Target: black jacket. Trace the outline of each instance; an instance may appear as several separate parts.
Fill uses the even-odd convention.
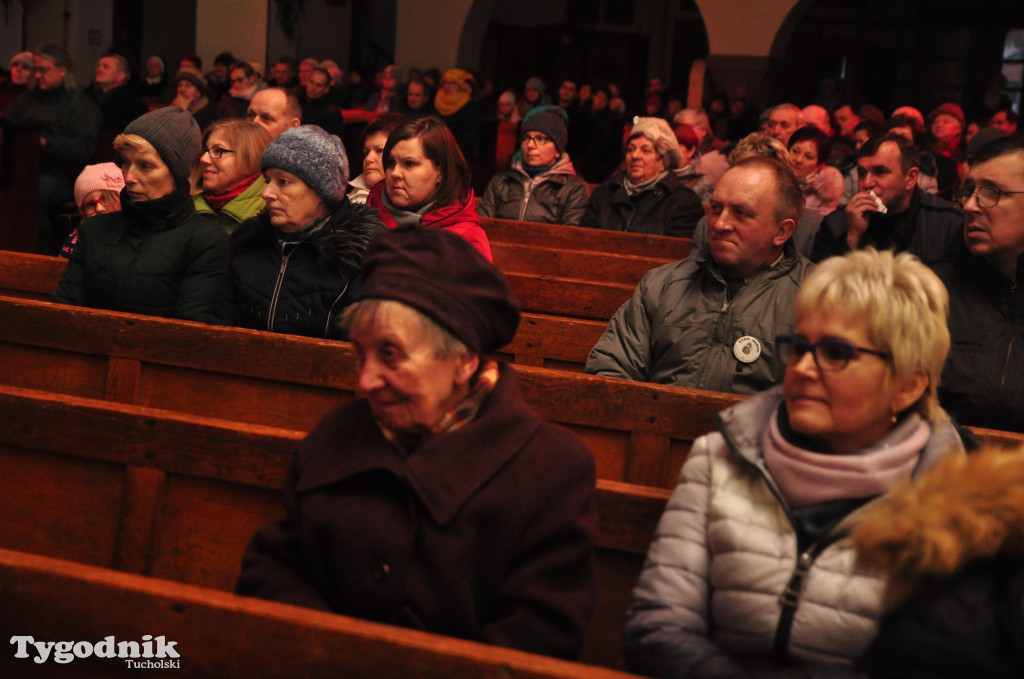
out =
[[[691,238],[698,222],[705,214],[698,195],[682,184],[674,173],[670,172],[652,188],[630,197],[623,184],[623,176],[620,172],[593,190],[581,225],[595,228]]]
[[[949,326],[952,344],[939,386],[940,402],[953,417],[963,424],[1011,431],[1024,432],[1024,296],[1016,288],[1024,278],[1024,257],[1019,258],[1016,284],[1002,276],[985,258],[965,255],[953,263],[943,263],[934,269],[946,285],[950,296]]]
[[[965,250],[963,243],[964,214],[949,202],[916,188],[907,211],[894,215],[870,214],[869,225],[861,240],[860,248],[873,247],[879,250],[894,250],[898,252],[910,252],[929,265],[954,259]],[[824,218],[816,235],[810,259],[816,263],[832,256],[842,255],[851,250],[847,242],[848,225],[844,205]]]
[[[218,313],[218,321],[228,325],[315,337],[340,338],[341,332],[337,325],[337,316],[354,298],[357,291],[357,277],[367,245],[374,236],[385,231],[376,211],[363,205],[352,205],[347,198],[326,219],[326,223],[312,225],[295,234],[281,235],[271,224],[265,211],[243,223],[232,234],[230,242],[232,258],[228,288]]]

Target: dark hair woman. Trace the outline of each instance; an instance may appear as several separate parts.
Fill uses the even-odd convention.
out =
[[[492,258],[488,239],[480,225],[475,206],[468,165],[452,134],[443,122],[435,117],[429,116],[408,121],[392,132],[384,148],[385,181],[377,185],[366,202],[378,210],[382,220],[388,228],[411,225],[450,230],[465,238],[491,262]]]
[[[832,145],[830,138],[813,125],[806,125],[796,130],[790,137],[788,148],[794,173],[805,196],[805,209],[828,215],[836,210],[844,189],[844,179],[839,170],[826,164]]]

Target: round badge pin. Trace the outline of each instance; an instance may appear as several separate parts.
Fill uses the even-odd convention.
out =
[[[734,343],[733,351],[737,360],[744,363],[751,363],[755,361],[760,357],[762,350],[759,340],[752,336],[743,336]]]

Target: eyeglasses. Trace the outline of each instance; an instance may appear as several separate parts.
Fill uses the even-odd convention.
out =
[[[891,354],[884,352],[853,345],[847,341],[835,338],[823,338],[813,344],[799,335],[788,334],[776,337],[776,344],[779,355],[787,366],[795,366],[807,352],[812,352],[815,363],[820,371],[836,372],[844,370],[852,359],[860,353],[878,356],[888,361],[892,360]]]
[[[974,187],[970,184],[966,184],[957,190],[954,196],[956,207],[962,207],[974,196],[975,196],[978,207],[987,209],[995,207],[1003,195],[1024,194],[1024,191],[1006,191],[993,186],[980,186]]]
[[[538,147],[544,146],[552,141],[551,138],[544,135],[524,135],[521,142],[523,146],[526,146],[532,142]]]
[[[110,211],[119,201],[117,194],[111,191],[102,193],[96,198],[92,200],[84,202],[81,206],[83,216],[90,217],[98,213],[101,206],[106,211]]]
[[[220,159],[225,154],[235,153],[236,151],[217,146],[216,146],[214,147],[203,147],[202,152],[209,155],[212,159]]]

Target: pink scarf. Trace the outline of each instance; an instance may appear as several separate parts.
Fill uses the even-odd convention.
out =
[[[765,463],[791,508],[800,509],[833,500],[862,498],[883,494],[901,482],[910,479],[931,433],[930,426],[915,413],[909,416],[886,436],[883,444],[879,447],[855,454],[830,454],[816,453],[800,448],[785,440],[779,429],[776,412],[763,436],[762,443]]]

